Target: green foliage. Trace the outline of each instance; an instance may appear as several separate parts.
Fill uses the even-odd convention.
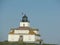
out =
[[[0,45],[38,45],[33,43],[28,43],[18,42],[0,42]]]
[[[11,42],[3,41],[5,42],[0,42],[0,45],[41,45],[39,44],[29,43],[17,42]],[[55,44],[42,44],[45,45],[57,45]]]

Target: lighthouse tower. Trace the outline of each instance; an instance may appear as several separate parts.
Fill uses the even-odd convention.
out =
[[[39,30],[35,28],[31,27],[30,28],[30,23],[27,16],[25,14],[22,18],[22,21],[21,19],[19,27],[15,28],[11,28],[9,33],[8,36],[8,41],[11,42],[18,42],[31,43],[35,43],[39,44],[41,39],[40,38]]]
[[[20,27],[30,27],[30,22],[29,24],[28,18],[25,14],[22,18],[22,19],[20,23]]]

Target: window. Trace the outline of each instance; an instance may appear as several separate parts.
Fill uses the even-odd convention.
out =
[[[23,24],[23,27],[25,27],[25,24]]]

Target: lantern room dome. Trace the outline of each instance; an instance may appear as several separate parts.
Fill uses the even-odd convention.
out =
[[[22,22],[29,22],[28,20],[28,16],[27,18],[26,13],[22,18]]]

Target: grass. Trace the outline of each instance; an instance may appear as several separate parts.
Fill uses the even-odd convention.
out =
[[[0,45],[41,45],[39,44],[29,43],[17,42],[0,42]],[[45,45],[57,45],[55,44],[42,44]]]

